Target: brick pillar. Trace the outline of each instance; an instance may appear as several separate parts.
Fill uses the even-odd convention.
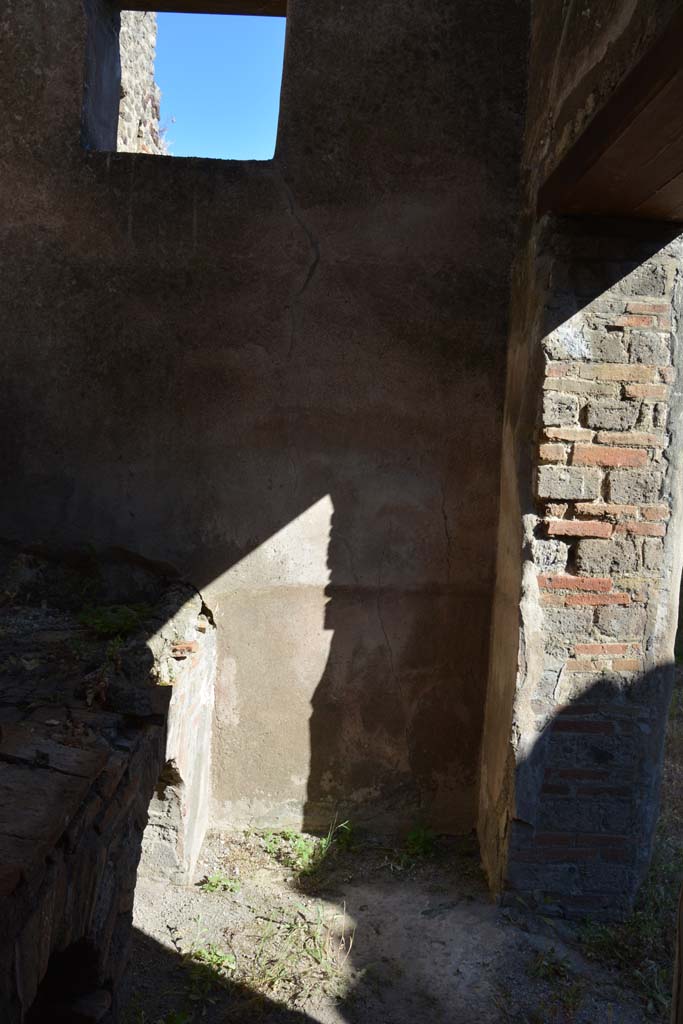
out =
[[[505,771],[492,783],[491,763],[498,759],[491,722],[497,715],[500,747],[500,707],[505,705],[499,671],[489,695],[482,775],[482,843],[485,862],[495,882],[561,913],[618,915],[628,910],[647,867],[655,824],[664,730],[671,685],[680,563],[673,527],[678,521],[681,449],[678,434],[676,312],[680,304],[681,240],[645,243],[642,238],[596,237],[562,225],[546,235],[534,273],[525,309],[528,359],[540,372],[526,374],[526,387],[535,389],[535,422],[511,424],[508,410],[509,445],[517,444],[517,468],[533,486],[519,506],[523,533],[517,671],[511,700]],[[499,552],[499,573],[510,556],[509,546]]]

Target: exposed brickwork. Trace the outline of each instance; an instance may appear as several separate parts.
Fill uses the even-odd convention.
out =
[[[655,633],[672,580],[664,554],[671,511],[671,474],[667,458],[669,402],[675,378],[672,327],[677,262],[665,248],[645,262],[641,273],[621,273],[618,265],[590,262],[592,280],[602,276],[606,286],[589,298],[581,294],[581,282],[589,276],[580,260],[552,270],[550,279],[562,282],[561,292],[547,296],[554,327],[543,339],[545,374],[537,444],[536,517],[528,517],[527,529],[534,538],[550,538],[565,550],[552,566],[538,556],[538,539],[528,546],[532,562],[525,600],[526,692],[517,697],[515,717],[520,738],[515,811],[506,877],[510,887],[538,894],[545,904],[569,914],[582,912],[588,898],[595,913],[616,914],[629,905],[646,864],[656,802],[656,754],[653,737],[661,733],[662,704]],[[556,308],[571,310],[558,323]]]
[[[131,938],[133,896],[141,847],[145,869],[187,880],[206,829],[210,738],[216,638],[193,588],[163,579],[141,567],[140,561],[100,560],[84,576],[68,562],[47,561],[20,552],[0,569],[0,655],[5,671],[0,697],[0,972],[0,1020],[5,1024],[22,1024],[32,1006],[40,1020],[119,1022]],[[154,604],[138,606],[146,617],[130,636],[118,637],[113,655],[110,635],[85,629],[73,606],[87,593],[99,595],[98,615],[127,592],[152,599]],[[69,978],[65,959],[72,951],[75,962]],[[91,1016],[82,1010],[82,1000],[98,1011]],[[53,984],[59,987],[59,1013]]]

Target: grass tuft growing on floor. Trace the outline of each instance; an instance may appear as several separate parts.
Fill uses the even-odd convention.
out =
[[[354,932],[348,930],[345,914],[326,916],[321,905],[310,908],[299,906],[294,914],[284,908],[278,909],[271,917],[259,919],[259,931],[254,937],[253,957],[250,962],[241,964],[242,973],[240,980],[254,990],[283,1001],[292,1006],[301,1006],[311,1001],[319,1001],[322,996],[335,997],[341,994],[344,965],[353,947]]]
[[[219,871],[207,876],[199,883],[199,887],[203,892],[210,893],[236,893],[240,891],[241,887],[241,882],[239,878],[227,875]]]
[[[588,958],[619,969],[642,996],[649,1015],[667,1020],[672,982],[672,952],[674,948],[676,910],[683,871],[683,845],[678,837],[670,835],[668,823],[665,818],[660,822],[652,863],[648,876],[639,893],[633,912],[625,921],[615,924],[604,924],[597,922],[585,922],[581,932],[582,950]]]
[[[289,830],[266,832],[261,836],[264,850],[280,863],[290,868],[300,876],[312,875],[318,870],[335,847],[342,849],[350,846],[353,834],[350,822],[346,821],[340,824],[332,823],[326,835],[321,837]]]
[[[142,626],[151,613],[150,605],[142,603],[127,605],[117,604],[85,607],[78,616],[80,622],[100,638],[122,638],[128,636]]]

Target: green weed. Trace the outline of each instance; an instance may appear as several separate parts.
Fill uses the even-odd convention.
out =
[[[149,616],[151,611],[148,605],[141,603],[129,605],[117,605],[88,606],[82,610],[78,617],[81,623],[101,638],[125,637],[136,631]]]
[[[583,984],[575,978],[566,960],[558,955],[553,947],[535,955],[526,969],[530,977],[543,981],[550,987],[550,996],[541,1003],[538,1023],[549,1024],[553,1022],[560,1024],[571,1024],[580,1006],[583,995]]]
[[[434,853],[436,841],[436,836],[432,830],[422,825],[416,825],[408,834],[405,845],[406,852],[410,857],[417,858],[429,857]]]
[[[350,822],[346,821],[338,825],[333,821],[325,837],[317,837],[292,830],[284,830],[280,832],[268,831],[262,837],[264,848],[269,855],[301,875],[310,875],[319,869],[334,847],[338,845],[342,848],[349,848],[352,836],[352,831]]]
[[[342,970],[353,944],[354,933],[347,934],[345,914],[333,916],[332,920],[326,921],[322,906],[316,905],[311,918],[306,907],[300,906],[289,916],[285,908],[280,908],[267,918],[260,918],[260,928],[255,940],[253,961],[246,971],[243,981],[252,989],[285,1001],[289,1005],[302,1005],[314,996],[339,994],[342,982]]]
[[[199,887],[203,892],[210,893],[224,892],[235,893],[239,892],[241,888],[241,883],[238,878],[227,876],[221,872],[217,872],[204,878]]]
[[[571,973],[565,959],[558,957],[553,947],[543,952],[539,952],[532,960],[527,969],[530,976],[547,981],[567,981]]]
[[[109,640],[106,647],[106,660],[111,664],[118,668],[121,663],[121,659],[120,652],[123,645],[123,640],[120,635],[116,635]]]
[[[194,948],[191,952],[190,956],[194,962],[210,967],[216,972],[229,971],[233,971],[236,966],[236,957],[231,953],[225,953],[218,947],[214,944],[210,943],[204,947]]]

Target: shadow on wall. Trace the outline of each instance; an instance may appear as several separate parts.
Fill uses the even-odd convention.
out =
[[[666,713],[673,681],[673,665],[666,664],[644,674],[606,664],[562,678],[559,667],[551,680],[552,664],[573,657],[576,643],[590,644],[598,628],[603,641],[627,639],[633,647],[649,639],[645,615],[635,608],[636,626],[607,622],[623,613],[595,609],[583,615],[585,634],[561,637],[562,629],[543,625],[540,643],[552,663],[534,703],[535,731],[518,766],[518,813],[510,853],[507,882],[512,891],[543,905],[545,913],[614,916],[626,914],[647,869],[656,816]],[[447,588],[426,587],[419,597],[423,610],[415,614],[415,593],[410,594],[411,614],[404,614],[400,590],[385,585],[383,551],[397,539],[391,519],[365,531],[362,541],[379,547],[377,578],[347,583],[353,560],[347,541],[349,520],[357,528],[358,500],[336,488],[329,494],[334,508],[327,559],[330,575],[324,627],[333,631],[328,660],[313,697],[310,724],[311,759],[305,825],[313,830],[326,827],[335,814],[350,815],[343,788],[334,789],[339,764],[360,735],[381,744],[384,729],[404,738],[404,779],[419,773],[421,751],[428,760],[432,743],[448,761],[448,746],[460,743],[459,711],[440,686],[436,708],[429,705],[433,681],[415,672],[411,644],[419,651],[432,644],[442,680],[455,670],[441,644],[449,629],[458,644],[481,641]],[[560,249],[553,252],[543,336],[566,324],[549,358],[605,361],[621,365],[629,360],[617,331],[611,337],[613,353],[588,351],[622,312],[629,296],[652,288],[646,262],[680,233],[676,227],[570,221],[561,223]],[[407,732],[404,704],[362,689],[355,700],[355,686],[373,675],[382,675],[413,711]],[[571,319],[602,296],[611,309],[596,311],[595,335],[572,328]],[[398,806],[411,796],[393,776],[389,759],[386,783]],[[567,541],[568,572],[582,572],[576,561],[576,542]],[[516,624],[511,666],[516,664],[518,636]],[[543,545],[545,536],[539,521],[535,541]],[[376,665],[367,664],[367,650],[375,650]],[[454,1016],[458,1011],[458,992],[452,992]],[[431,728],[441,714],[443,731]],[[540,391],[534,389],[529,399],[538,404]],[[368,630],[375,632],[375,642],[367,643]],[[509,726],[501,744],[508,749]],[[352,1022],[354,1010],[343,1008]]]
[[[551,867],[571,859],[560,850],[530,849],[538,821],[544,820],[545,843],[570,841],[564,833],[597,837],[602,829],[611,834],[599,797],[619,794],[619,766],[627,766],[641,799],[637,823],[642,829],[642,861],[647,861],[666,711],[661,687],[656,687],[658,719],[650,715],[649,754],[645,757],[645,738],[625,741],[634,761],[615,753],[614,765],[585,765],[585,781],[571,777],[572,748],[582,746],[581,732],[608,735],[622,723],[603,721],[610,689],[640,689],[637,675],[672,657],[673,612],[680,562],[676,544],[680,410],[676,391],[665,385],[679,369],[679,348],[670,321],[679,300],[680,226],[610,220],[548,218],[536,225],[516,268],[507,386],[505,444],[491,666],[482,767],[482,808],[479,825],[483,856],[492,875],[501,877],[506,860],[505,841],[521,848],[513,879],[520,889],[572,891],[578,871]],[[569,715],[558,731],[564,730],[565,765],[545,776],[546,756],[552,759],[546,723],[564,715],[563,707],[594,687],[596,714],[582,706],[583,726]],[[562,807],[575,828],[561,828]],[[584,843],[574,857],[591,859]],[[613,668],[611,658],[621,649],[624,656]],[[672,390],[670,414],[665,401]]]
[[[643,396],[628,381],[669,379],[680,361],[670,316],[676,313],[676,251],[666,247],[680,236],[679,226],[569,220],[546,224],[551,241],[544,321],[541,332],[546,359],[542,424],[547,440],[565,441],[563,463],[579,465],[577,439],[606,468],[621,449],[604,450],[599,443],[622,445],[650,440],[650,449],[635,449],[647,469],[633,475],[630,514],[626,497],[615,496],[617,484],[631,480],[630,472],[604,470],[598,502],[546,502],[533,508],[533,535],[527,538],[523,610],[527,674],[516,709],[526,755],[518,764],[508,866],[509,885],[530,892],[539,889],[545,906],[572,898],[574,915],[626,913],[647,868],[655,825],[666,718],[673,682],[673,665],[647,668],[672,652],[666,649],[680,564],[669,516],[676,512],[680,408],[674,395],[669,408],[652,400],[667,387],[642,388]],[[657,524],[622,522],[649,501],[653,511],[666,507]],[[541,458],[549,473],[563,473],[552,444]],[[612,591],[606,596],[590,594],[594,585]],[[562,582],[583,587],[574,594]]]
[[[45,67],[59,69],[59,88],[46,108],[42,79],[21,110],[32,111],[30,143],[19,126],[17,181],[1,289],[15,348],[9,349],[5,436],[10,476],[17,483],[0,531],[30,541],[114,543],[177,565],[205,594],[224,635],[222,654],[235,665],[235,681],[223,673],[217,733],[216,815],[223,823],[262,820],[273,810],[319,825],[332,807],[348,799],[351,814],[411,826],[419,816],[439,827],[468,831],[474,823],[492,588],[509,267],[519,208],[517,184],[524,104],[528,3],[495,1],[495,18],[482,19],[477,1],[407,0],[400,18],[392,1],[350,6],[342,18],[336,1],[291,3],[277,158],[271,162],[206,161],[78,151],[68,118],[81,114],[82,3],[70,0],[68,21],[32,19],[16,10],[18,64],[45,51]],[[321,501],[334,507],[328,628],[334,630],[327,666],[317,669],[329,637],[303,637],[299,628],[316,616],[324,584],[312,598],[311,585],[286,575],[271,590],[209,586]],[[84,120],[110,129],[117,104],[112,4],[88,3],[90,40]],[[306,718],[313,695],[311,766],[306,741]]]
[[[643,675],[621,674],[607,670],[592,675],[591,686],[574,679],[575,693],[545,723],[527,757],[519,765],[520,806],[512,834],[507,875],[510,892],[523,894],[545,914],[593,919],[620,919],[629,913],[649,865],[658,811],[666,716],[672,692],[674,667],[671,663]]]
[[[326,829],[333,816],[375,819],[377,787],[392,797],[384,808],[398,817],[415,796],[415,778],[427,794],[433,785],[434,764],[451,765],[454,746],[461,752],[469,735],[463,722],[464,710],[447,685],[472,650],[480,656],[487,634],[467,620],[467,601],[447,584],[426,583],[409,589],[400,570],[419,564],[419,546],[410,546],[405,519],[394,518],[391,506],[377,508],[342,486],[331,487],[327,500],[317,496],[330,484],[327,471],[316,488],[280,504],[274,500],[257,524],[248,524],[262,538],[323,500],[333,517],[326,557],[329,582],[321,582],[321,566],[311,576],[311,586],[330,598],[322,628],[333,631],[327,660],[314,692],[310,722],[310,756],[304,827]],[[606,910],[626,911],[623,892],[634,892],[646,869],[649,839],[654,821],[665,714],[671,686],[671,665],[645,675],[590,671],[559,705],[539,699],[537,732],[518,773],[525,804],[522,826],[513,839],[509,884],[518,892],[536,894],[562,914],[567,903],[590,912],[599,894]],[[553,327],[566,322],[634,269],[663,244],[658,240],[627,241],[618,259],[606,256],[615,251],[612,241],[592,261],[584,261],[580,282],[555,289],[560,301],[549,310]],[[214,581],[217,566],[239,568],[242,559],[217,550],[203,553],[204,582]],[[373,579],[356,573],[348,536],[354,536],[354,547],[368,547],[377,570]],[[445,535],[442,556],[447,560],[466,553]],[[365,795],[350,809],[347,801],[351,788]],[[439,464],[438,438],[434,437],[430,466]],[[635,248],[640,252],[630,271],[624,267]],[[349,774],[347,752],[359,754]],[[377,677],[382,683],[376,690],[366,684]],[[253,646],[266,638],[258,635],[248,638]],[[424,651],[430,652],[429,668],[425,670]],[[267,737],[260,755],[268,758]],[[282,1020],[307,1019],[296,1013]],[[509,727],[502,742],[507,751]]]

